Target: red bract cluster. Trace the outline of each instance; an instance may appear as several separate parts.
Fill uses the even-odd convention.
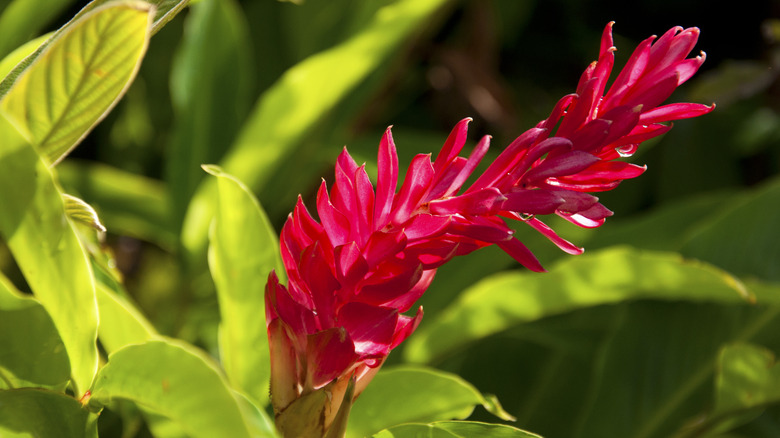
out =
[[[698,29],[673,28],[657,39],[649,38],[640,44],[609,89],[605,90],[614,62],[611,23],[603,33],[599,58],[584,71],[576,92],[561,99],[548,118],[513,141],[466,190],[463,185],[486,154],[491,138],[483,137],[467,158],[459,155],[467,139],[468,118],[457,124],[434,161],[428,153],[415,156],[397,193],[398,159],[389,127],[379,144],[377,181],[375,190],[363,165],[358,166],[345,149],[337,159],[334,184],[329,194],[324,180],[318,193],[316,205],[319,222],[312,217],[300,199],[281,232],[281,251],[288,278],[286,287],[272,273],[266,289],[267,319],[272,358],[272,398],[277,416],[297,399],[330,384],[336,408],[341,402],[345,380],[355,379],[354,397],[358,395],[382,364],[389,352],[413,332],[423,316],[421,307],[413,316],[404,316],[431,283],[437,268],[452,258],[494,243],[530,270],[543,271],[542,266],[505,223],[506,219],[522,220],[569,253],[579,253],[583,250],[564,240],[536,217],[554,213],[582,227],[598,227],[612,213],[590,193],[611,190],[624,179],[638,177],[646,168],[615,159],[632,155],[641,142],[662,134],[671,128],[661,122],[700,116],[714,108],[690,102],[660,106],[678,86],[691,77],[704,61],[704,55],[687,59],[699,36]],[[335,411],[324,414],[326,428]]]

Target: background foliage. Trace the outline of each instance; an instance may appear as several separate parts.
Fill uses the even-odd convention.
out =
[[[777,2],[759,0],[720,10],[686,0],[631,3],[608,0],[459,0],[307,0],[300,5],[268,0],[201,0],[178,12],[183,2],[159,0],[150,26],[132,31],[141,68],[133,81],[133,63],[111,90],[86,96],[109,96],[85,106],[110,109],[125,91],[111,112],[68,113],[74,130],[53,143],[45,125],[30,125],[21,137],[3,118],[0,133],[0,215],[3,232],[0,262],[0,435],[69,432],[107,436],[272,436],[267,414],[267,363],[262,295],[266,272],[276,265],[275,236],[300,193],[310,206],[321,177],[332,179],[333,160],[344,145],[371,169],[382,131],[392,124],[403,168],[415,153],[437,151],[452,126],[466,115],[474,118],[470,139],[492,133],[495,151],[546,116],[559,97],[572,91],[583,68],[595,58],[602,26],[614,19],[619,64],[639,40],[679,24],[703,29],[698,47],[708,53],[702,72],[681,89],[678,100],[717,104],[717,110],[704,118],[682,121],[660,140],[644,146],[632,161],[649,165],[647,173],[600,197],[617,214],[597,231],[550,221],[564,236],[588,249],[583,256],[568,256],[520,224],[517,233],[551,271],[545,275],[523,272],[500,250],[488,249],[445,265],[422,300],[427,315],[416,333],[390,357],[390,364],[354,406],[350,435],[425,436],[530,436],[507,427],[443,421],[461,419],[510,424],[548,437],[780,436],[780,371],[773,358],[780,350],[780,122],[777,73],[780,35]],[[0,57],[71,20],[87,2],[74,0],[0,0]],[[44,82],[29,74],[27,101],[6,80],[0,86],[5,114],[21,114],[30,102],[50,102]],[[107,233],[63,222],[59,190],[92,205]],[[2,76],[44,40],[40,39],[0,63]],[[71,286],[87,294],[63,303],[61,290]],[[106,116],[62,162],[56,163],[102,116]],[[43,55],[28,68],[44,71],[53,55]],[[90,388],[89,411],[76,401]],[[79,343],[99,335],[99,350]],[[130,54],[130,39],[115,43]],[[103,40],[97,49],[118,50]],[[56,242],[52,248],[29,243]]]

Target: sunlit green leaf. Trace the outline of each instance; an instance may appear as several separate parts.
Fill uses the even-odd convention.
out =
[[[97,369],[97,308],[92,273],[85,253],[72,226],[65,213],[62,197],[51,170],[5,119],[0,116],[0,205],[4,206],[0,220],[0,231],[34,294],[50,315],[62,339],[69,357],[73,379],[78,395],[82,394],[90,385]]]
[[[74,438],[97,438],[97,419],[95,415],[83,408],[79,402],[71,397],[57,393],[39,389],[17,389],[15,390],[0,390],[0,436],[7,438],[59,438],[63,437]]]
[[[422,423],[405,424],[386,429],[372,436],[375,438],[471,438],[475,437],[516,438],[540,438],[538,435],[508,426],[504,425],[477,422],[461,421],[443,421],[426,424]]]
[[[210,244],[209,264],[217,289],[221,316],[220,331],[220,347],[221,359],[227,375],[233,384],[257,402],[265,404],[268,400],[268,384],[270,377],[270,358],[265,324],[258,322],[258,315],[264,316],[264,296],[265,284],[269,273],[274,268],[284,281],[284,269],[282,265],[276,233],[261,207],[251,193],[241,182],[213,167],[205,167],[207,171],[217,177],[218,193],[217,211]]]
[[[79,22],[81,18],[105,4],[116,1],[117,0],[93,0],[83,8],[67,23],[55,32],[52,38],[44,43],[33,53],[11,71],[0,83],[0,99],[4,96],[23,72],[43,54],[44,50],[51,44],[61,35],[70,31],[71,27]],[[166,24],[171,20],[187,5],[189,0],[137,0],[137,2],[145,3],[149,6],[155,7],[155,15],[151,27],[151,33],[153,34],[157,32]],[[19,4],[27,0],[18,0]]]
[[[347,429],[347,437],[362,437],[397,424],[417,422],[423,423],[441,420],[462,419],[468,417],[476,406],[481,405],[507,420],[512,418],[501,410],[495,400],[489,400],[470,384],[454,374],[427,368],[415,367],[398,367],[383,370],[375,377],[353,406]]]
[[[70,367],[64,346],[49,315],[36,299],[20,294],[6,278],[0,274],[0,388],[42,387],[54,390],[63,390],[70,378]]]
[[[292,154],[308,132],[325,118],[333,107],[342,100],[395,52],[400,44],[447,2],[443,0],[403,0],[388,5],[378,11],[362,31],[338,46],[310,57],[290,69],[260,98],[239,137],[221,164],[227,172],[245,182],[248,187],[257,190],[265,184],[275,166],[282,160]],[[208,226],[214,211],[213,203],[215,187],[213,181],[206,180],[198,189],[188,209],[182,236],[183,243],[191,255],[202,254],[206,247]]]
[[[127,345],[135,343],[141,343],[155,336],[156,332],[152,326],[134,305],[112,291],[102,284],[98,284],[96,289],[100,320],[98,335],[101,343],[109,354]]]
[[[98,163],[75,160],[66,160],[57,166],[58,173],[63,186],[70,192],[78,194],[81,198],[86,199],[98,210],[103,223],[111,233],[133,237],[154,243],[166,249],[174,249],[177,238],[170,224],[171,210],[166,186],[159,181]]]
[[[66,32],[54,36],[46,48],[16,81],[2,102],[2,108],[25,136],[53,163],[58,162],[106,115],[124,93],[137,72],[148,43],[151,17],[148,5],[143,2],[120,2],[97,8],[69,26]]]
[[[101,369],[96,378],[90,401],[90,405],[105,406],[117,399],[130,400],[145,408],[170,419],[190,437],[251,437],[250,427],[239,402],[231,391],[225,379],[208,356],[187,344],[173,340],[152,340],[142,344],[129,345],[111,354],[107,365]]]
[[[407,358],[415,362],[426,362],[479,339],[526,322],[580,308],[642,298],[712,302],[737,303],[752,299],[742,284],[734,277],[709,265],[684,259],[675,254],[638,251],[625,247],[614,248],[566,259],[552,268],[544,275],[528,272],[507,272],[488,277],[465,291],[460,298],[428,325],[421,327],[409,341],[405,352]]]
[[[72,221],[80,223],[102,232],[106,231],[105,227],[101,222],[94,208],[82,200],[72,195],[64,194],[63,197],[65,212]]]

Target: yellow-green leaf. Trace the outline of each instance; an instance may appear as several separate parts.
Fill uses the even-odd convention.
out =
[[[2,109],[22,132],[38,149],[48,162],[55,163],[62,159],[113,107],[134,78],[147,47],[151,29],[152,7],[144,2],[131,2],[111,3],[95,9],[72,24],[65,32],[55,35],[46,48],[16,81],[2,102]]]
[[[156,336],[156,331],[149,321],[129,302],[124,298],[118,295],[102,284],[98,284],[96,289],[100,320],[98,335],[101,343],[109,354],[127,345],[135,343],[141,343]]]
[[[67,194],[63,194],[63,199],[66,213],[71,220],[81,223],[102,232],[106,231],[105,227],[101,222],[94,208],[81,199]]]
[[[0,117],[0,205],[2,209],[0,216],[0,233],[7,243],[31,290],[49,314],[62,340],[68,355],[74,387],[79,396],[88,389],[97,370],[98,358],[96,342],[97,334],[97,308],[93,275],[85,252],[71,223],[67,218],[61,193],[52,171],[4,117]]]
[[[264,315],[264,288],[269,273],[273,269],[285,280],[276,233],[262,208],[246,186],[215,166],[203,166],[207,171],[218,178],[218,194],[216,218],[212,229],[209,253],[209,265],[217,289],[221,316],[219,336],[222,363],[231,382],[258,404],[268,403],[268,383],[270,379],[270,357],[265,324],[258,322],[258,315]]]
[[[274,436],[271,430],[258,435],[257,428],[260,423],[254,416],[263,414],[259,411],[249,409],[234,395],[223,376],[207,355],[193,347],[180,341],[160,339],[127,346],[110,355],[108,363],[98,374],[90,401],[91,406],[102,407],[118,399],[130,400],[145,408],[165,416],[175,423],[187,436],[209,438],[215,437],[248,438],[254,433],[258,436]]]
[[[64,346],[48,313],[35,298],[19,293],[6,277],[0,274],[0,388],[10,389],[24,387],[42,387],[53,390],[64,390],[70,378],[70,367]]]

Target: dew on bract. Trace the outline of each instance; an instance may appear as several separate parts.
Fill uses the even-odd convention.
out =
[[[628,145],[622,146],[615,148],[615,150],[618,154],[621,157],[625,158],[630,157],[635,153],[637,148],[635,144],[630,144]]]

